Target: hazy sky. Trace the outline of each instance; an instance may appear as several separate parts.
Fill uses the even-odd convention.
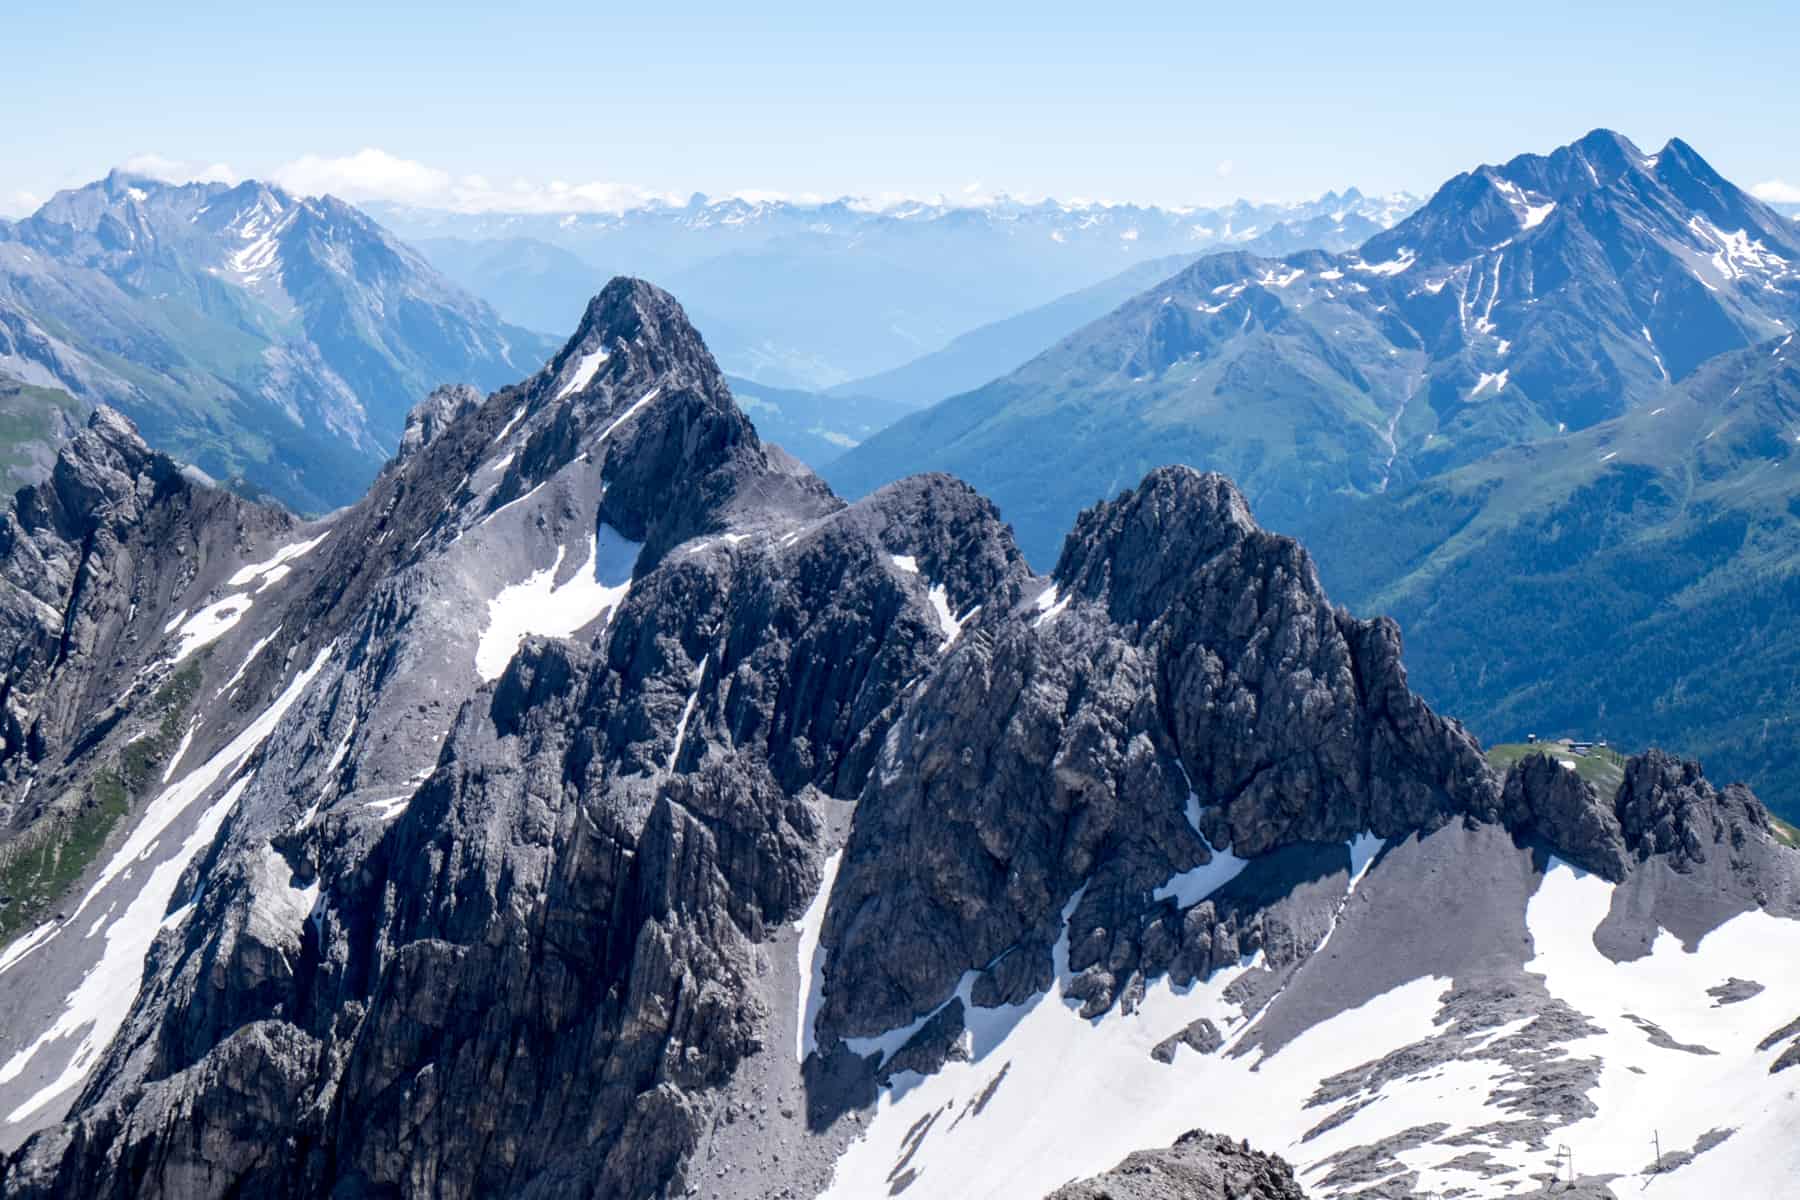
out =
[[[129,4],[78,1],[17,6],[8,16],[0,211],[13,212],[130,160],[170,173],[272,176],[300,190],[473,206],[604,207],[646,192],[980,195],[993,192],[1171,203],[1298,198],[1333,188],[1428,191],[1458,169],[1564,143],[1599,125],[1618,129],[1650,149],[1678,134],[1740,184],[1786,184],[1800,200],[1800,89],[1793,81],[1800,6],[1759,1],[1661,9],[1653,4],[1276,3],[964,4],[511,3],[415,8],[371,2]]]

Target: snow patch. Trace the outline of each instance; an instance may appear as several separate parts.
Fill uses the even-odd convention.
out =
[[[511,432],[525,416],[527,412],[527,405],[521,404],[516,410],[497,434],[493,440],[495,444],[502,443]]]
[[[691,692],[686,701],[679,722],[676,738],[665,769],[671,772],[675,770],[686,741],[690,721],[697,705],[705,673],[710,660],[710,652],[701,661],[690,675]]]
[[[1526,914],[1534,956],[1525,969],[1543,976],[1552,995],[1570,1004],[1604,1032],[1565,1045],[1571,1057],[1598,1057],[1603,1064],[1598,1086],[1588,1094],[1600,1112],[1558,1131],[1557,1140],[1578,1147],[1583,1174],[1619,1174],[1614,1189],[1629,1195],[1650,1182],[1646,1130],[1657,1129],[1664,1150],[1685,1148],[1712,1129],[1735,1128],[1731,1140],[1669,1173],[1653,1177],[1673,1195],[1786,1196],[1800,1191],[1800,1148],[1777,1132],[1791,1120],[1793,1083],[1768,1071],[1780,1048],[1758,1051],[1758,1041],[1793,1018],[1790,964],[1800,960],[1800,923],[1755,910],[1738,915],[1704,936],[1690,952],[1668,931],[1659,931],[1644,957],[1615,964],[1595,947],[1593,934],[1611,910],[1614,884],[1553,858]],[[1707,989],[1734,975],[1778,984],[1741,1003],[1718,1006]],[[1657,1045],[1649,1039],[1641,1021],[1653,1022],[1676,1041],[1716,1051],[1711,1056]]]
[[[308,553],[327,538],[332,531],[328,530],[314,538],[279,548],[269,559],[242,567],[225,582],[227,587],[242,587],[278,568]]]
[[[503,673],[525,638],[533,634],[564,639],[597,619],[616,610],[630,589],[631,573],[643,544],[630,541],[604,523],[590,539],[588,559],[571,579],[559,586],[554,582],[567,548],[558,546],[555,562],[548,568],[505,588],[488,602],[488,622],[475,652],[475,669],[483,681],[496,679]]]
[[[1412,267],[1417,261],[1416,253],[1411,248],[1402,248],[1394,259],[1376,264],[1370,264],[1359,261],[1348,264],[1352,270],[1387,276],[1394,276],[1403,273]]]
[[[653,400],[661,392],[660,385],[653,388],[629,407],[620,416],[613,420],[596,440],[590,449],[594,449],[605,443],[618,428]]]
[[[178,664],[200,649],[216,641],[230,631],[253,606],[253,598],[243,595],[234,595],[204,606],[182,624],[176,634],[180,640],[171,662]]]
[[[412,792],[400,795],[368,802],[364,804],[364,808],[375,811],[379,819],[384,822],[393,820],[406,810],[413,796]]]
[[[883,1090],[862,1134],[839,1158],[826,1196],[834,1200],[887,1194],[897,1170],[912,1171],[908,1197],[1011,1198],[1046,1195],[1068,1180],[1108,1169],[1133,1150],[1169,1144],[1190,1128],[1208,1127],[1290,1155],[1322,1113],[1304,1107],[1322,1079],[1369,1061],[1374,1049],[1429,1037],[1447,978],[1416,979],[1308,1030],[1278,1054],[1260,1059],[1181,1052],[1167,1065],[1152,1058],[1150,1049],[1199,1018],[1211,1019],[1228,1037],[1242,1034],[1247,1022],[1225,993],[1254,963],[1179,990],[1160,978],[1130,1014],[1119,1008],[1088,1021],[1065,994],[1069,984],[1067,920],[1080,893],[1064,910],[1064,929],[1054,951],[1055,980],[1048,991],[1022,1004],[995,1009],[972,1008],[966,995],[974,971],[962,983],[969,1061],[949,1063],[930,1077],[907,1073]],[[1338,1128],[1304,1146],[1313,1160],[1369,1141],[1367,1132]],[[1384,1133],[1424,1122],[1392,1102],[1384,1104]],[[885,1049],[902,1031],[877,1039]]]
[[[825,958],[819,946],[823,922],[842,856],[840,849],[828,856],[823,863],[821,882],[813,899],[794,927],[798,931],[797,952],[799,986],[795,1054],[796,1062],[803,1062],[816,1048],[816,1017],[822,998],[822,987]]]
[[[1033,627],[1037,628],[1054,619],[1068,607],[1068,599],[1060,596],[1058,586],[1053,582],[1034,600],[1034,609],[1039,615],[1033,620]]]
[[[584,389],[589,385],[600,367],[609,357],[608,352],[602,349],[583,354],[578,361],[574,371],[553,398],[559,400]]]
[[[228,692],[242,679],[250,665],[260,653],[282,631],[279,625],[271,633],[254,643],[231,677],[215,692],[215,697],[222,696]]]
[[[943,636],[943,641],[939,650],[948,648],[960,633],[965,618],[960,620],[952,613],[944,584],[932,584],[928,592],[928,598]]]
[[[1208,848],[1212,855],[1209,862],[1184,872],[1177,873],[1153,892],[1153,900],[1173,899],[1178,907],[1185,910],[1202,901],[1236,877],[1251,862],[1227,851],[1213,850],[1208,842]]]
[[[0,1084],[16,1080],[47,1045],[79,1037],[63,1070],[5,1117],[8,1122],[20,1122],[81,1083],[122,1024],[139,993],[147,950],[159,929],[181,916],[185,908],[164,918],[174,891],[191,860],[211,842],[254,775],[243,775],[205,809],[175,853],[156,865],[131,899],[124,913],[106,928],[101,958],[65,998],[57,1021],[0,1067]],[[72,923],[115,880],[151,855],[163,833],[229,772],[237,769],[265,740],[325,664],[331,651],[327,646],[257,718],[220,751],[150,803],[122,846],[108,861],[69,919]]]
[[[172,777],[177,767],[183,759],[192,742],[194,734],[200,722],[196,719],[189,724],[163,772],[161,778],[161,782],[166,785]]]
[[[1491,389],[1496,393],[1504,391],[1507,386],[1510,372],[1507,368],[1495,373],[1482,373],[1470,395],[1472,399]]]

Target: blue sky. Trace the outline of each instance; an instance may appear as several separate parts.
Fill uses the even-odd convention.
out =
[[[11,211],[133,159],[169,172],[276,177],[302,190],[473,206],[606,207],[646,193],[1011,194],[1178,203],[1297,198],[1337,187],[1425,191],[1465,167],[1563,143],[1598,125],[1616,128],[1648,148],[1682,135],[1736,182],[1800,188],[1800,90],[1793,86],[1800,6],[1752,1],[1661,11],[1647,4],[1241,4],[936,5],[684,4],[509,3],[423,8],[366,3],[145,5],[77,0],[22,7],[7,17],[6,154],[0,162],[0,211]]]

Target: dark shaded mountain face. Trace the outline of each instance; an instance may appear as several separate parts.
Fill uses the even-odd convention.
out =
[[[1130,265],[1222,246],[1280,255],[1304,247],[1346,250],[1394,222],[1418,204],[1413,196],[1368,197],[1353,189],[1294,204],[1233,204],[1210,209],[1000,200],[985,206],[915,203],[877,209],[853,200],[813,203],[695,196],[685,204],[655,204],[616,214],[458,214],[382,206],[374,211],[384,222],[420,247],[445,273],[493,304],[506,319],[536,328],[561,329],[605,278],[619,273],[657,278],[676,286],[727,371],[767,388],[819,391],[842,386],[852,394],[891,397],[857,383],[943,349],[955,338],[1107,279]],[[1085,321],[1077,321],[957,386],[908,398],[922,405],[994,378]]]
[[[1472,737],[1408,690],[1395,625],[1332,606],[1304,549],[1255,525],[1241,494],[1220,476],[1167,467],[1078,518],[1051,577],[1033,577],[992,505],[947,476],[916,476],[847,506],[752,428],[678,304],[648,284],[614,280],[542,371],[497,393],[442,389],[418,406],[365,500],[310,525],[190,479],[105,410],[11,511],[0,551],[7,658],[7,879],[29,872],[49,901],[0,950],[0,1092],[6,1196],[1041,1196],[1121,1163],[1191,1182],[1250,1180],[1321,1196],[1515,1193],[1544,1183],[1555,1143],[1578,1140],[1591,1195],[1645,1176],[1647,1113],[1680,1165],[1670,1185],[1780,1193],[1800,1172],[1783,1128],[1795,1015],[1778,966],[1800,951],[1800,871],[1753,796],[1660,753],[1633,760],[1611,796],[1542,757],[1496,776]],[[1181,1136],[1199,1124],[1281,1155],[1293,1172],[1236,1144]]]
[[[173,186],[116,172],[100,182],[59,194],[29,219],[0,226],[0,368],[26,383],[65,390],[87,405],[109,404],[133,417],[153,443],[221,479],[237,478],[303,512],[335,508],[358,498],[394,446],[407,411],[419,396],[440,383],[463,381],[490,389],[533,369],[553,347],[548,340],[503,322],[358,211],[333,199],[300,199],[256,182]]]
[[[902,422],[830,466],[827,477],[851,496],[914,470],[945,470],[967,479],[999,503],[1034,562],[1050,562],[1062,530],[1084,504],[1113,493],[1158,463],[1183,462],[1232,474],[1271,525],[1301,532],[1340,498],[1393,491],[1491,452],[1654,406],[1709,358],[1790,333],[1800,319],[1800,236],[1794,225],[1724,180],[1679,140],[1648,156],[1604,130],[1546,156],[1529,155],[1451,179],[1423,208],[1349,255],[1209,256],[1004,377]]]
[[[1319,525],[1320,566],[1335,593],[1359,610],[1393,613],[1407,630],[1414,683],[1436,703],[1463,714],[1485,739],[1517,742],[1533,731],[1602,734],[1623,745],[1678,744],[1757,786],[1783,815],[1800,817],[1800,765],[1793,735],[1800,698],[1794,637],[1800,558],[1800,347],[1784,338],[1709,362],[1657,405],[1551,441],[1504,451],[1400,494],[1344,506]]]

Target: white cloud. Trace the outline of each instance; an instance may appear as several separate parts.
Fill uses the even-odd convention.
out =
[[[20,189],[0,193],[0,216],[19,217],[28,216],[37,210],[42,204],[41,198],[27,190]]]
[[[243,177],[227,164],[220,162],[205,164],[196,161],[178,160],[152,153],[134,155],[121,164],[121,169],[128,173],[147,177],[169,183],[206,182],[236,183]]]
[[[287,190],[304,195],[333,195],[350,202],[384,201],[464,212],[554,213],[585,212],[619,213],[658,200],[680,203],[683,199],[632,185],[600,181],[575,183],[560,179],[541,184],[518,178],[499,186],[482,174],[458,175],[369,146],[353,154],[337,157],[308,154],[273,169],[268,178]]]
[[[1751,188],[1752,194],[1765,202],[1786,203],[1800,203],[1800,186],[1780,180],[1770,180],[1758,184]]]
[[[308,195],[330,194],[349,201],[388,200],[415,203],[429,203],[451,192],[456,187],[450,173],[371,147],[347,156],[331,158],[308,154],[283,165],[271,173],[272,181],[290,191]]]
[[[1216,167],[1216,174],[1221,178],[1226,178],[1233,174],[1235,167],[1235,162],[1228,158],[1219,162]]]

